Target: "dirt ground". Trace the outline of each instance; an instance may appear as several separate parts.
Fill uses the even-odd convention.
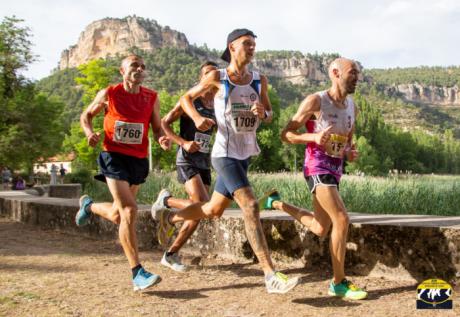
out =
[[[0,316],[206,316],[422,316],[460,316],[460,297],[454,294],[454,310],[423,311],[415,309],[416,286],[413,282],[389,280],[381,277],[351,277],[356,284],[367,288],[370,294],[368,300],[356,302],[329,297],[327,293],[329,273],[319,269],[314,271],[298,267],[280,267],[282,271],[290,275],[302,276],[301,284],[287,295],[266,294],[261,271],[256,264],[235,264],[222,260],[185,257],[184,262],[191,265],[191,271],[184,273],[176,273],[160,265],[161,251],[141,252],[144,267],[161,275],[163,279],[160,284],[141,293],[132,292],[130,269],[117,241],[105,241],[53,231],[45,231],[0,217]]]

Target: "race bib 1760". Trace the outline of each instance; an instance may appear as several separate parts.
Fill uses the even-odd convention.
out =
[[[348,141],[348,137],[336,134],[331,134],[329,140],[325,145],[326,154],[332,157],[337,158],[343,158],[344,156],[344,152]]]
[[[200,144],[200,148],[199,152],[204,153],[209,153],[210,151],[210,146],[211,136],[207,134],[204,134],[199,132],[195,132],[195,136],[194,141]]]
[[[251,105],[240,103],[232,103],[232,110],[231,114],[232,118],[232,122],[231,120],[233,130],[238,133],[242,133],[253,132],[257,129],[257,125],[258,121],[256,116],[251,112]]]
[[[129,144],[142,144],[143,133],[144,129],[143,123],[132,123],[120,121],[115,121],[113,141],[120,143]]]

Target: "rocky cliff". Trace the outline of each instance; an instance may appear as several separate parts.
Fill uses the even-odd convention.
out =
[[[386,93],[391,96],[397,96],[402,97],[406,100],[412,102],[448,106],[460,106],[460,91],[458,86],[456,85],[452,87],[447,87],[427,86],[416,83],[406,84],[392,85],[385,88]]]
[[[130,48],[135,47],[148,51],[153,51],[161,47],[166,46],[182,48],[188,48],[189,44],[185,35],[169,28],[160,26],[156,21],[133,16],[130,16],[122,19],[108,18],[96,21],[87,26],[80,36],[76,45],[70,47],[62,52],[59,64],[59,69],[63,69],[80,65],[94,59],[106,57],[110,55],[125,54]]]
[[[254,60],[253,67],[262,73],[268,76],[283,78],[295,84],[305,84],[308,80],[319,81],[323,81],[327,80],[327,74],[324,65],[320,62],[314,60],[306,56],[293,56],[291,57],[271,57],[258,58]]]
[[[185,35],[168,27],[162,27],[155,21],[134,16],[130,16],[122,19],[108,18],[96,21],[87,26],[80,36],[76,45],[70,47],[62,52],[59,64],[59,69],[74,67],[92,60],[118,54],[124,54],[133,47],[148,51],[154,51],[158,48],[165,47],[175,47],[185,49],[189,48],[189,44]],[[327,79],[324,62],[321,58],[303,55],[299,52],[268,52],[259,53],[253,64],[254,68],[269,76],[284,78],[296,84],[302,84],[309,80],[322,81]],[[200,56],[200,59],[214,59],[218,60],[218,56]]]

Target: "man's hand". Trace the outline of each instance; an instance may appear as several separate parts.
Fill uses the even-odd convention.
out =
[[[347,152],[346,154],[347,156],[347,160],[350,162],[352,162],[358,159],[359,155],[359,151],[356,148],[355,144],[352,144],[350,148]]]
[[[322,132],[317,133],[315,137],[315,141],[318,145],[323,146],[327,143],[330,137],[331,132],[330,131],[332,127],[333,126],[328,126],[328,127],[321,131]]]
[[[194,120],[195,125],[198,130],[203,132],[208,130],[213,126],[216,124],[214,120],[200,116],[196,121]]]
[[[258,102],[255,102],[251,108],[251,112],[260,119],[264,119],[265,117],[265,106],[262,104]]]
[[[98,132],[96,133],[91,133],[91,134],[87,136],[87,141],[89,145],[89,146],[94,147],[96,146],[100,139],[100,133]]]
[[[161,148],[166,151],[171,149],[171,140],[166,136],[160,136],[158,140],[158,142]]]
[[[184,143],[182,147],[184,148],[186,152],[191,153],[193,153],[199,151],[201,147],[200,144],[200,143],[193,141],[188,141]]]

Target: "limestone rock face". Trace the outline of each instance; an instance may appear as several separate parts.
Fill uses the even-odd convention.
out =
[[[253,63],[254,68],[258,70],[265,75],[275,77],[283,78],[295,84],[304,84],[307,80],[322,81],[327,81],[327,73],[324,66],[318,62],[310,59],[307,57],[289,57],[291,58],[259,59],[255,59]]]
[[[96,21],[87,26],[80,36],[76,45],[72,46],[61,53],[61,58],[59,64],[59,69],[74,67],[87,62],[93,59],[102,58],[112,55],[127,53],[130,48],[135,47],[148,51],[152,51],[165,46],[183,48],[188,48],[189,44],[185,35],[169,28],[160,26],[156,21],[133,16],[130,16],[122,19],[108,18]]]
[[[456,106],[460,105],[460,91],[458,86],[448,87],[426,86],[416,83],[409,84],[405,84],[393,85],[386,88],[386,94],[396,96],[401,96],[408,101],[415,102],[440,105],[447,106]]]

